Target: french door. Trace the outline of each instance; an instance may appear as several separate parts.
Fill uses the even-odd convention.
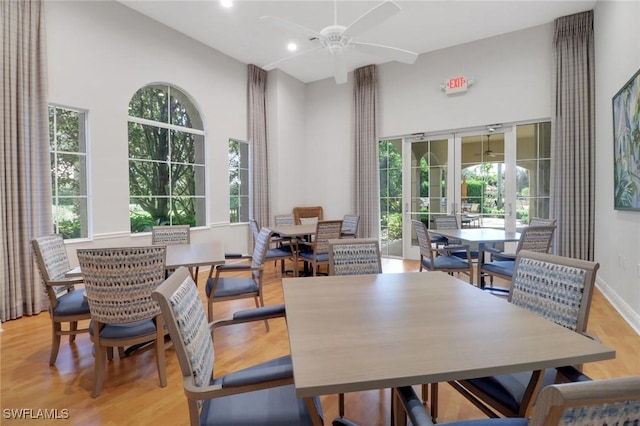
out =
[[[431,227],[436,215],[456,214],[460,225],[502,228],[512,231],[519,225],[527,223],[530,217],[549,217],[550,169],[550,123],[542,122],[521,124],[427,136],[417,135],[380,141],[381,201],[381,225],[382,255],[394,257],[417,258],[420,252],[411,220],[419,220]]]

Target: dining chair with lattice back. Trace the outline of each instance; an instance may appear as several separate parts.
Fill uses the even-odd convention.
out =
[[[89,332],[88,328],[78,328],[78,322],[91,319],[88,303],[85,298],[85,290],[75,286],[83,283],[82,277],[67,277],[66,273],[71,270],[62,235],[58,234],[38,236],[31,241],[38,267],[49,301],[49,312],[52,324],[52,343],[50,352],[49,365],[55,365],[60,347],[61,336],[68,335],[70,344],[74,342],[77,334]],[[63,329],[63,323],[68,323],[68,329]]]
[[[294,207],[293,212],[296,225],[305,224],[314,224],[318,222],[323,220],[323,208],[320,206],[313,206],[309,207]]]
[[[426,226],[423,222],[416,220],[411,220],[417,236],[420,250],[420,266],[419,270],[436,271],[446,272],[450,274],[463,272],[462,273],[469,275],[469,282],[473,283],[473,265],[469,248],[467,245],[449,245],[445,247],[433,247],[428,230]],[[465,254],[464,258],[451,254],[451,252],[463,251]]]
[[[328,268],[329,260],[329,240],[341,238],[342,220],[330,220],[326,221],[319,221],[316,225],[316,231],[312,242],[300,242],[297,259],[306,262],[311,265],[312,271],[312,275],[315,276],[319,274],[319,268],[326,264]],[[297,260],[294,264],[294,274],[297,275],[298,269]]]
[[[235,312],[232,318],[208,322],[198,291],[186,269],[182,266],[154,291],[153,297],[158,303],[166,321],[182,373],[184,390],[187,400],[191,426],[208,425],[250,425],[309,426],[322,423],[321,401],[316,397],[303,400],[296,397],[293,381],[293,370],[290,356],[285,356],[220,376],[215,377],[214,331],[218,328],[245,322],[283,318],[285,314],[284,304]]]
[[[277,237],[272,234],[267,252],[265,256],[266,261],[273,261],[277,264],[279,260],[281,263],[281,274],[285,274],[285,261],[287,260],[294,261],[294,255],[292,251],[293,247],[290,242],[290,238],[288,243],[284,243],[284,239]],[[260,227],[255,219],[250,219],[249,222],[250,227],[253,236],[254,246],[258,240],[261,228]],[[275,244],[275,247],[271,246]]]
[[[99,395],[103,387],[107,359],[113,359],[113,348],[117,348],[121,358],[125,355],[122,348],[130,346],[153,342],[155,349],[156,364],[161,388],[167,385],[164,337],[167,333],[159,306],[151,297],[152,292],[165,280],[166,246],[147,246],[145,247],[131,247],[92,249],[78,249],[77,253],[83,275],[91,316],[89,332],[94,345],[94,376],[91,396],[95,398]]]
[[[190,225],[164,225],[160,226],[152,226],[152,245],[158,245],[190,244]],[[195,282],[197,283],[197,279],[199,271],[199,267],[195,267],[190,269]],[[209,276],[211,276],[214,268],[212,266]]]
[[[479,261],[477,269],[477,279],[478,285],[487,290],[498,293],[509,294],[509,288],[493,287],[493,278],[497,277],[507,280],[511,280],[514,271],[516,255],[522,250],[526,250],[543,253],[548,253],[551,247],[556,226],[530,226],[523,229],[520,234],[515,253],[510,253],[488,246],[482,246],[479,255]],[[491,280],[491,286],[484,286],[484,277],[489,276]],[[484,261],[485,253],[491,254],[491,261],[487,262]]]
[[[335,240],[329,240],[329,275],[349,275],[382,274],[382,267],[379,243],[378,239],[352,238],[343,238]],[[345,405],[344,395],[342,392],[339,396],[339,417],[344,417]]]
[[[217,266],[214,277],[208,279],[205,288],[207,299],[209,321],[214,321],[213,304],[226,301],[248,298],[253,298],[257,307],[264,307],[263,288],[264,265],[272,233],[269,228],[262,228],[255,243],[252,256],[244,257],[252,263],[230,263]],[[269,324],[265,321],[266,330],[269,331]]]
[[[343,217],[343,222],[341,234],[342,238],[358,238],[358,229],[359,225],[360,217],[359,215],[351,214],[345,214]]]
[[[587,336],[586,332],[596,274],[599,267],[599,263],[525,250],[521,250],[516,259],[508,302],[530,311],[560,325]],[[577,375],[571,372],[575,369],[581,370],[581,366],[568,366],[567,368],[549,369],[542,372],[527,372],[455,381],[449,383],[488,416],[523,417],[535,399],[535,382],[530,379],[538,374],[542,374],[542,387],[553,383],[560,378],[564,381],[573,381]]]

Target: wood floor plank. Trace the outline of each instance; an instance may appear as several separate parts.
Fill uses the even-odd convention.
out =
[[[0,335],[0,401],[3,425],[32,425],[33,419],[7,419],[5,410],[31,409],[34,416],[38,414],[37,409],[58,410],[57,414],[64,415],[63,409],[68,410],[68,419],[57,420],[54,424],[83,425],[188,425],[188,414],[186,400],[183,393],[181,374],[173,348],[166,351],[168,386],[160,389],[152,348],[145,349],[130,357],[108,363],[104,387],[100,396],[94,399],[90,395],[93,373],[92,345],[87,335],[80,335],[71,346],[64,337],[56,365],[49,368],[48,361],[51,340],[50,321],[46,312],[39,315],[3,323],[4,330]],[[237,325],[215,332],[216,376],[289,353],[286,325],[284,319],[270,320],[271,331],[267,333],[262,323]],[[597,290],[594,296],[588,330],[617,351],[616,359],[585,365],[585,372],[595,378],[606,378],[640,374],[640,358],[636,349],[640,346],[640,338]],[[389,422],[389,394],[388,389],[346,394],[346,412],[348,417],[362,425],[383,425]],[[444,383],[440,388],[440,422],[484,417],[479,411]],[[267,268],[265,284],[265,304],[283,303],[280,268],[270,264]],[[215,317],[223,317],[235,310],[252,307],[254,301],[248,299],[216,304],[213,309]],[[383,259],[384,272],[417,271],[418,262]],[[337,415],[337,395],[321,397],[326,425]],[[199,289],[204,300],[204,288],[207,272],[202,270],[199,279]]]

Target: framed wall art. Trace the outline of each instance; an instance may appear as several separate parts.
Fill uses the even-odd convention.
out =
[[[614,160],[614,209],[619,210],[640,210],[640,69],[635,74],[612,98],[613,114]]]

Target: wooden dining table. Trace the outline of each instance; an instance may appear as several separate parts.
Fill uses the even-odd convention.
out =
[[[615,350],[483,291],[452,276],[437,272],[411,272],[405,273],[283,279],[284,299],[287,309],[287,323],[297,397],[307,398],[318,395],[335,394],[457,380],[580,364],[614,358]]]

